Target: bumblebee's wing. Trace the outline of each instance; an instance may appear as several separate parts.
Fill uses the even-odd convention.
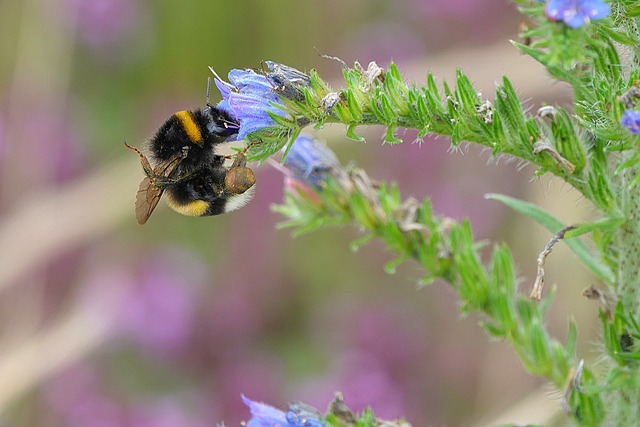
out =
[[[153,170],[152,174],[157,180],[161,181],[164,179],[171,179],[174,172],[180,163],[185,157],[184,153],[174,156],[170,159],[164,162],[159,163]]]
[[[163,188],[152,183],[150,177],[145,177],[141,183],[136,196],[135,209],[136,219],[139,224],[145,224],[148,219],[151,215],[158,203],[164,190]]]
[[[165,188],[173,178],[174,172],[181,161],[185,157],[184,153],[173,157],[168,161],[158,164],[153,170],[150,176],[146,176],[141,183],[136,196],[135,210],[137,222],[142,225],[147,221],[156,207],[163,193]]]
[[[141,183],[138,191],[136,195],[135,209],[136,219],[139,224],[144,224],[151,215],[158,203],[166,186],[171,184],[174,173],[180,163],[188,155],[188,150],[185,146],[180,154],[175,155],[169,160],[159,163],[153,170],[147,158],[140,150],[125,143],[126,147],[136,152],[139,156],[141,164],[146,176]]]

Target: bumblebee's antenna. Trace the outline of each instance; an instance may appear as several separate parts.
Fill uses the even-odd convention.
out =
[[[237,90],[237,88],[232,84],[223,80],[215,71],[211,66],[208,66],[209,70],[213,73],[215,78],[222,84],[226,86],[232,90]]]
[[[206,96],[206,100],[205,104],[209,107],[211,107],[210,102],[210,95],[211,83],[211,79],[212,78],[208,77],[207,82]]]

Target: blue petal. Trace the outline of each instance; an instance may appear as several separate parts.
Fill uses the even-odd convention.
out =
[[[218,108],[228,113],[234,114],[233,113],[233,111],[230,106],[229,103],[228,99],[223,99],[223,100],[219,102],[216,106]]]
[[[251,120],[253,121],[248,121],[242,125],[238,134],[238,140],[244,140],[248,134],[267,128],[271,127],[275,124],[270,119],[269,121],[265,120],[261,121],[262,120]]]
[[[247,90],[257,93],[271,93],[273,88],[264,75],[258,74],[251,70],[244,70],[234,69],[229,72],[228,76],[230,83],[240,91]]]
[[[311,137],[304,135],[300,135],[293,144],[289,151],[285,160],[285,167],[291,171],[296,179],[316,189],[320,189],[323,181],[333,168],[340,168],[340,164],[336,156],[327,146]]]
[[[563,22],[570,27],[577,28],[587,23],[591,20],[601,19],[608,16],[611,11],[610,6],[602,0],[549,0],[545,8],[545,14],[550,19]]]
[[[578,28],[590,21],[588,20],[590,19],[586,16],[582,14],[568,14],[568,16],[562,19],[564,23],[568,26],[572,28]]]
[[[231,93],[231,87],[216,78],[214,78],[214,82],[216,86],[223,98],[224,99],[228,98],[230,93]]]
[[[240,121],[240,128],[237,139],[242,140],[249,133],[275,125],[268,112],[274,113],[282,116],[286,116],[285,112],[272,104],[280,104],[278,96],[273,90],[273,86],[264,75],[256,73],[252,70],[232,69],[228,75],[229,80],[235,91],[221,83],[215,82],[223,95],[224,99],[218,106],[223,109],[227,109]]]
[[[253,94],[237,93],[232,93],[228,101],[229,105],[237,117],[241,120],[246,117],[258,117],[267,116],[266,110],[272,111],[280,115],[284,116],[285,114],[283,110],[271,104],[276,101],[269,98],[258,97]]]
[[[266,110],[270,105],[263,99],[257,98],[254,96],[237,93],[230,96],[228,102],[232,110],[242,123],[242,120],[246,118],[251,118],[268,117]]]
[[[268,111],[284,117],[288,114],[277,106],[282,105],[278,94],[274,91],[274,87],[264,75],[251,70],[233,69],[228,73],[229,85],[216,79],[215,83],[224,99],[218,104],[219,108],[232,114],[240,123],[240,128],[236,140],[242,140],[247,134],[261,129],[275,126],[275,122],[270,118]]]
[[[630,110],[626,110],[623,115],[621,122],[622,126],[628,129],[631,133],[640,135],[640,111]]]
[[[322,415],[314,408],[300,402],[293,402],[289,404],[289,409],[286,414],[286,418],[289,423],[297,427],[325,427],[325,422],[321,419]]]
[[[577,13],[577,0],[549,0],[545,8],[545,12],[547,17],[553,20],[564,20],[567,13],[572,14]]]
[[[606,17],[610,15],[611,11],[610,6],[606,3],[601,0],[581,0],[579,8],[581,14],[586,16],[593,20],[601,19]]]
[[[251,420],[247,423],[247,427],[293,427],[287,420],[284,412],[266,404],[250,400],[243,395],[241,395],[242,401],[248,406],[252,416]]]

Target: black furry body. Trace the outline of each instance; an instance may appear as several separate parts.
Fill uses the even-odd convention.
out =
[[[228,156],[223,156],[217,153],[217,146],[228,141],[238,133],[239,122],[224,111],[211,106],[203,109],[177,112],[165,121],[148,143],[148,147],[151,154],[150,161],[137,150],[147,177],[141,183],[136,202],[136,215],[139,223],[144,224],[155,208],[163,193],[169,207],[184,215],[193,216],[205,216],[216,215],[237,209],[248,202],[252,195],[251,187],[255,181],[252,171],[245,167],[246,159],[243,153],[236,156],[232,166],[228,167],[224,164]],[[230,185],[226,180],[228,171],[233,168],[240,168],[250,176],[248,183],[238,191],[236,185]]]

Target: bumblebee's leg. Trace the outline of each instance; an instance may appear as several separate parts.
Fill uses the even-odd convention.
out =
[[[154,185],[161,187],[167,187],[186,182],[201,175],[207,175],[210,170],[210,166],[206,165],[186,173],[180,175],[172,176],[165,177],[156,175],[154,177],[150,177],[153,181]],[[224,160],[224,156],[215,156],[214,160],[213,165],[219,164],[221,166]],[[183,153],[186,148],[188,152],[188,147],[183,147]]]
[[[243,150],[234,155],[234,161],[231,166],[230,168],[232,169],[238,167],[245,167],[247,162],[246,152],[253,146],[261,143],[263,141],[255,141],[250,143],[243,149]]]
[[[244,151],[240,152],[239,152],[235,155],[234,160],[230,168],[245,167],[247,162],[247,159]]]
[[[196,175],[198,171],[192,172],[183,174],[175,177],[164,177],[158,176],[152,177],[153,184],[159,187],[166,187],[178,184],[187,181]]]
[[[146,175],[151,179],[153,175],[153,170],[146,156],[138,149],[132,146],[131,146],[125,142],[124,145],[129,149],[137,153],[139,157],[142,168]]]

